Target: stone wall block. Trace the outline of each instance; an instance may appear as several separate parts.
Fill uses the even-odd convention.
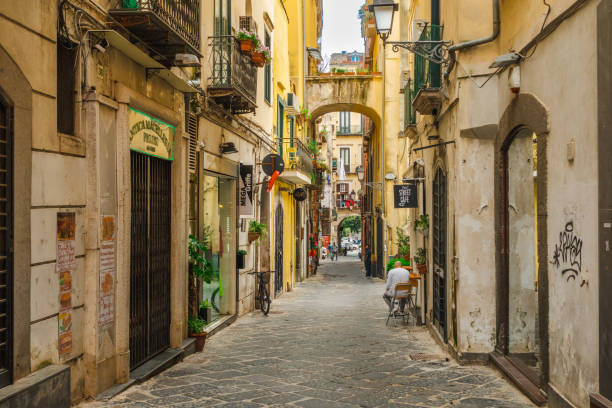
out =
[[[33,93],[32,98],[33,107],[32,114],[32,148],[37,149],[58,152],[60,148],[59,140],[57,132],[56,100],[52,98],[39,94]]]
[[[57,313],[59,309],[59,282],[58,273],[56,272],[55,263],[32,266],[31,293],[30,297],[31,309],[31,321],[39,320]]]
[[[37,370],[42,362],[59,363],[58,342],[58,316],[54,316],[50,318],[31,325],[31,340],[30,344],[31,358],[31,366],[33,371]]]
[[[33,152],[32,169],[32,206],[45,206],[84,205],[86,201],[85,196],[85,181],[86,174],[85,159],[79,157],[69,156],[43,152]]]

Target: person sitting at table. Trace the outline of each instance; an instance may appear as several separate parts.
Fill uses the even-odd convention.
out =
[[[387,304],[389,308],[389,312],[393,311],[394,304],[393,303],[393,298],[395,294],[395,288],[396,284],[401,283],[408,283],[410,280],[410,272],[402,267],[402,263],[398,261],[394,263],[394,269],[391,269],[388,274],[385,293],[383,295],[383,299]],[[405,306],[405,299],[400,299],[399,304],[400,311],[404,312],[403,311]],[[408,294],[408,291],[401,291],[396,295],[400,296],[404,296]]]

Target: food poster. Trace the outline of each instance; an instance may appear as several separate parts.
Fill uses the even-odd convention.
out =
[[[57,213],[57,250],[56,269],[58,273],[59,283],[59,302],[58,327],[58,347],[60,356],[70,353],[72,349],[72,273],[76,265],[76,244],[75,240],[76,226],[76,214],[73,212]]]
[[[102,240],[100,247],[100,258],[99,305],[98,318],[100,326],[114,322],[114,310],[115,266],[115,216],[102,216],[101,222]]]

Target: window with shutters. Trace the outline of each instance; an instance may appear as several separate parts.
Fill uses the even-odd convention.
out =
[[[253,21],[251,16],[241,16],[239,19],[239,29],[242,31],[253,31],[252,29],[252,25]]]
[[[266,63],[264,70],[264,81],[265,79],[264,85],[265,87],[264,92],[265,102],[271,103],[272,82],[272,78],[271,63]],[[264,40],[265,46],[269,49],[271,49],[271,38],[269,33],[266,30],[264,33]]]
[[[350,149],[349,147],[339,148],[340,156],[340,158],[344,166],[345,173],[349,173],[350,171]]]
[[[351,112],[340,112],[339,115],[339,122],[338,133],[341,134],[349,134],[351,129],[350,126],[350,120]]]
[[[189,172],[193,174],[196,173],[197,167],[197,155],[198,127],[198,116],[190,112],[187,116],[187,121],[186,126],[189,137],[189,158],[188,156],[189,164]]]

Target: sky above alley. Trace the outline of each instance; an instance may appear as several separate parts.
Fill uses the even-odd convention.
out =
[[[323,0],[323,22],[322,45],[322,55],[330,55],[335,52],[356,50],[363,52],[363,41],[361,34],[360,21],[358,17],[359,8],[364,4],[364,0]]]

